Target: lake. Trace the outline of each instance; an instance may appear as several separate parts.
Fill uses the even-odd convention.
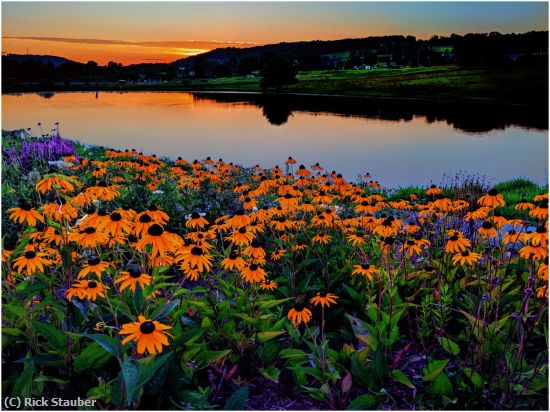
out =
[[[122,149],[130,148],[175,159],[180,156],[189,161],[210,157],[248,166],[259,164],[264,167],[283,166],[289,155],[307,167],[318,162],[328,171],[336,170],[352,181],[368,172],[385,187],[437,184],[459,173],[483,177],[490,184],[516,177],[526,177],[541,183],[547,183],[548,165],[548,150],[547,109],[536,110],[520,107],[470,104],[465,105],[399,100],[291,95],[167,92],[74,92],[38,94],[2,94],[3,129],[32,128],[33,134],[39,134],[38,121],[46,134],[59,122],[61,135],[86,143]]]

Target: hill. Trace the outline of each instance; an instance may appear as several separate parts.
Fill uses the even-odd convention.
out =
[[[32,55],[8,54],[4,56],[5,59],[10,60],[16,61],[18,63],[24,63],[31,60],[38,61],[43,64],[47,64],[50,63],[56,68],[60,66],[65,63],[71,62],[74,63],[74,61],[63,57],[47,55]]]

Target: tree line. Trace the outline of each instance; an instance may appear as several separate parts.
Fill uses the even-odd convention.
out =
[[[485,33],[443,36],[434,36],[428,40],[420,40],[412,36],[380,36],[361,39],[283,43],[242,49],[234,48],[217,49],[206,53],[166,64],[137,64],[125,66],[112,61],[102,66],[93,61],[82,63],[69,61],[57,66],[34,59],[23,61],[6,56],[2,57],[3,81],[25,82],[118,81],[136,82],[141,81],[171,81],[181,77],[204,78],[255,75],[260,75],[268,87],[270,77],[282,77],[284,82],[291,82],[296,71],[348,69],[374,67],[410,67],[452,64],[487,67],[509,65],[546,65],[548,56],[548,31],[532,31],[520,34]]]

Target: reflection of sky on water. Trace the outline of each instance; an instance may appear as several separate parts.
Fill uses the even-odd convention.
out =
[[[377,119],[294,112],[285,124],[277,126],[270,125],[262,115],[262,109],[251,105],[220,103],[205,99],[197,100],[189,93],[101,93],[96,97],[95,93],[57,93],[47,100],[35,94],[21,95],[3,95],[3,129],[35,127],[40,121],[46,128],[58,121],[63,135],[88,143],[120,148],[131,148],[174,158],[181,156],[190,161],[208,156],[245,165],[282,166],[289,155],[308,166],[318,162],[327,169],[339,171],[352,180],[367,171],[384,186],[395,187],[401,185],[439,183],[444,173],[453,175],[461,170],[470,174],[479,173],[494,182],[518,176],[529,177],[546,184],[548,157],[548,132],[511,127],[479,135],[462,133],[443,122],[427,123],[423,117],[415,117],[409,122],[397,122]]]

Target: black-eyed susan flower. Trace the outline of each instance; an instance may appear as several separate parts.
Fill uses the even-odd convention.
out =
[[[189,249],[183,249],[178,252],[178,260],[183,260],[182,268],[189,267],[187,268],[196,269],[200,272],[204,272],[210,270],[212,266],[212,262],[213,258],[210,254],[206,252],[204,246],[195,245]]]
[[[185,224],[187,228],[194,229],[203,229],[209,223],[202,215],[197,212],[193,212],[190,217],[191,218],[187,220]]]
[[[320,244],[326,245],[331,241],[332,237],[323,233],[320,233],[318,234],[312,238],[312,242]]]
[[[365,234],[362,232],[356,232],[358,233],[347,235],[347,239],[350,244],[355,247],[363,245],[366,241]]]
[[[442,189],[441,189],[435,185],[431,185],[429,189],[425,193],[429,196],[433,196],[440,195],[443,193]]]
[[[515,206],[514,209],[517,211],[531,210],[532,209],[536,206],[523,197]]]
[[[251,242],[249,246],[244,249],[243,254],[247,256],[249,256],[256,260],[262,260],[265,258],[266,254],[259,241],[255,239]]]
[[[129,220],[125,219],[121,213],[116,211],[108,215],[108,219],[104,220],[101,225],[108,234],[114,236],[125,234],[129,234],[132,230],[132,224]]]
[[[296,303],[296,305],[288,312],[287,317],[292,323],[295,327],[301,323],[308,324],[312,317],[312,312],[301,303]]]
[[[365,276],[368,280],[372,281],[374,279],[374,275],[378,274],[378,270],[373,266],[367,263],[363,263],[365,264],[358,265],[354,265],[354,268],[351,274],[354,275],[358,275]]]
[[[487,220],[482,223],[482,226],[478,229],[478,233],[484,238],[493,238],[497,236],[498,235],[496,230],[492,222],[491,222]]]
[[[230,228],[236,229],[247,226],[250,222],[250,217],[245,214],[244,210],[241,209],[236,212],[231,218],[226,221],[226,222]]]
[[[53,262],[44,258],[48,255],[44,254],[46,253],[36,252],[33,250],[28,250],[23,253],[23,255],[14,260],[13,268],[19,273],[23,273],[28,275],[32,275],[38,271],[40,272],[44,272],[44,266],[49,266],[53,264]]]
[[[222,269],[227,270],[239,270],[245,265],[245,261],[242,257],[238,256],[236,252],[231,252],[227,257],[222,260],[221,265]]]
[[[241,277],[245,280],[250,283],[255,283],[263,281],[267,275],[265,271],[258,265],[254,263],[252,263],[247,266],[244,266],[241,270]]]
[[[485,195],[478,199],[477,203],[482,206],[487,207],[494,209],[500,206],[504,206],[505,202],[503,197],[497,190],[493,188]]]
[[[108,241],[108,235],[102,231],[98,230],[94,226],[89,226],[77,233],[70,234],[70,239],[74,241],[80,245],[85,248],[92,248],[105,243]]]
[[[542,260],[548,256],[548,248],[541,246],[535,246],[528,242],[524,247],[519,250],[519,254],[523,259],[538,261]]]
[[[548,199],[545,199],[539,203],[536,207],[531,210],[530,209],[529,216],[530,216],[540,220],[544,220],[548,219]]]
[[[10,213],[9,219],[14,221],[20,224],[26,223],[30,226],[36,226],[37,221],[44,222],[44,218],[38,211],[34,209],[30,203],[24,201],[16,208],[11,208],[7,209],[7,212]]]
[[[164,331],[171,329],[172,327],[154,320],[150,320],[140,315],[138,318],[137,322],[133,322],[124,324],[119,332],[120,335],[128,335],[122,341],[123,345],[131,341],[137,342],[137,352],[142,355],[146,352],[149,354],[154,354],[161,353],[163,349],[163,346],[169,346],[168,338],[169,334]]]
[[[90,274],[95,274],[99,279],[102,273],[110,266],[110,263],[102,261],[98,256],[94,256],[87,259],[87,264],[82,267],[78,274],[78,279],[81,279],[85,277]]]
[[[527,234],[524,237],[526,241],[530,241],[533,246],[546,246],[548,243],[548,232],[545,226],[539,225],[535,231]]]
[[[260,288],[263,290],[267,290],[271,291],[277,288],[278,286],[277,282],[267,279],[266,279],[260,282]]]
[[[139,268],[131,267],[126,271],[121,271],[118,278],[114,282],[115,284],[119,284],[120,290],[121,292],[128,288],[134,293],[138,284],[142,290],[147,286],[151,284],[151,276],[145,273],[143,273]]]
[[[230,234],[226,239],[233,243],[234,245],[241,246],[248,245],[254,240],[255,236],[252,231],[247,230],[247,227],[242,227]]]
[[[271,260],[275,261],[279,261],[285,254],[286,253],[286,249],[277,249],[276,251],[272,252],[271,256]]]
[[[34,188],[41,193],[44,194],[48,191],[57,189],[64,193],[69,193],[74,190],[74,186],[69,180],[66,176],[56,175],[47,177],[37,182]]]
[[[514,244],[519,241],[522,237],[522,233],[517,231],[513,229],[507,231],[504,235],[503,241],[505,245],[512,244]]]
[[[462,233],[459,231],[450,232],[450,236],[446,244],[445,248],[445,252],[450,253],[458,253],[466,250],[471,247],[471,243],[469,239],[464,238]]]
[[[323,292],[318,292],[314,297],[310,299],[310,303],[316,306],[320,304],[324,309],[325,305],[326,307],[330,307],[330,304],[337,304],[337,299],[339,299],[339,297],[331,293]]]
[[[166,232],[163,227],[155,223],[148,228],[147,232],[137,244],[137,248],[143,251],[148,245],[152,245],[151,257],[164,256],[168,252],[172,250],[175,246],[173,242],[173,238]]]
[[[94,280],[78,280],[68,289],[66,298],[70,301],[74,296],[82,300],[85,299],[95,301],[99,297],[105,298],[105,290],[108,288],[98,281]]]
[[[481,259],[481,255],[477,253],[465,250],[463,252],[455,254],[452,259],[452,263],[456,265],[456,264],[465,265],[472,265],[476,263]]]

